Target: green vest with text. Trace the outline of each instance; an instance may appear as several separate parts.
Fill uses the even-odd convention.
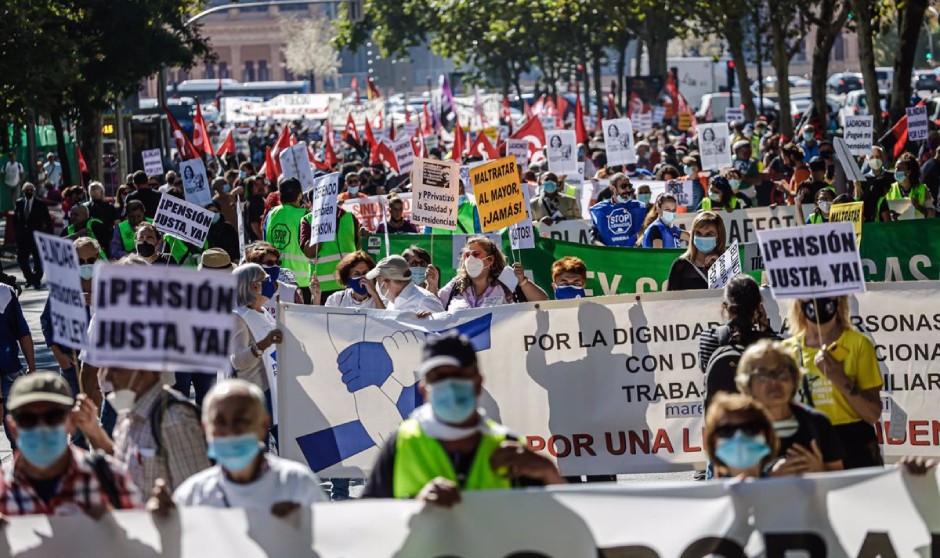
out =
[[[891,186],[885,197],[882,199],[891,200],[898,200],[908,198],[917,202],[918,204],[923,206],[925,201],[927,189],[924,184],[919,184],[911,188],[911,189],[906,196],[901,189],[899,184],[895,181]],[[916,209],[915,210],[916,215],[923,217],[925,215],[920,211]]]
[[[705,196],[701,203],[701,211],[712,211],[713,203],[711,199]],[[734,210],[737,209],[738,203],[738,197],[732,197],[730,203],[730,210]]]
[[[305,208],[288,205],[280,205],[272,210],[268,216],[264,234],[265,240],[279,250],[281,258],[281,266],[292,271],[299,286],[303,288],[310,287],[311,267],[308,258],[304,255],[299,242],[300,222],[308,212]]]
[[[188,244],[182,240],[174,236],[168,234],[164,236],[165,246],[178,266],[196,268],[198,265],[198,259],[197,257],[200,252],[194,252]],[[208,249],[208,239],[203,246],[203,250]]]
[[[134,252],[136,248],[135,241],[135,230],[126,218],[125,220],[121,221],[118,226],[124,249],[128,253]],[[152,223],[153,219],[146,219],[147,222]]]
[[[432,234],[446,234],[450,235],[457,234],[476,234],[474,219],[474,213],[476,206],[472,203],[467,201],[459,206],[457,216],[457,229],[452,231],[436,228],[432,229]]]
[[[400,499],[415,498],[428,482],[438,477],[444,477],[458,484],[457,476],[452,463],[440,442],[424,433],[417,420],[408,419],[401,423],[397,434],[393,478],[393,497]],[[511,488],[511,480],[501,471],[493,470],[489,463],[492,455],[507,438],[505,434],[483,433],[465,483],[460,490],[486,490]]]
[[[93,230],[93,226],[103,224],[103,222],[95,218],[90,218],[84,227],[90,232],[90,237],[98,241],[100,248],[99,255],[102,260],[107,261],[107,257],[103,249],[104,245],[101,240],[97,238]],[[66,231],[66,235],[69,236],[73,235],[76,231],[74,225],[69,225]]]
[[[321,245],[315,264],[311,263],[311,275],[314,269],[323,292],[340,290],[346,288],[335,278],[335,271],[342,258],[357,250],[355,235],[355,221],[351,212],[346,211],[340,216],[338,229],[334,240]],[[312,225],[312,217],[309,213],[305,218]]]

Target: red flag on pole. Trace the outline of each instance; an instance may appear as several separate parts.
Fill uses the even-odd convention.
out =
[[[367,99],[370,101],[377,100],[381,98],[381,94],[376,85],[373,78],[369,77],[367,80]]]
[[[350,112],[347,117],[347,121],[344,133],[344,141],[348,144],[358,148],[361,147],[357,127]]]
[[[538,118],[530,118],[510,137],[513,139],[526,139],[529,143],[529,153],[532,154],[538,151],[544,147],[546,140],[543,126]]]
[[[392,170],[393,168],[396,172],[399,172],[399,168],[395,154],[387,142],[383,140],[376,146],[373,152],[374,154],[370,163],[374,166],[380,166],[387,163]]]
[[[579,145],[588,141],[588,137],[584,121],[583,109],[580,96],[576,94],[575,115],[575,121],[576,141]]]
[[[424,158],[425,156],[425,149],[424,136],[419,129],[411,139],[413,149],[415,157]]]
[[[219,156],[231,153],[232,154],[236,154],[236,146],[233,135],[233,129],[230,128],[227,132],[225,139],[216,153]]]
[[[80,182],[83,187],[84,185],[84,175],[90,173],[80,148],[76,145],[77,157],[80,174]]]
[[[208,157],[215,157],[205,121],[201,111],[201,107],[198,98],[196,98],[196,114],[193,121],[193,145],[195,150]]]
[[[427,101],[425,102],[423,108],[423,120],[421,130],[424,135],[433,135],[432,121]]]
[[[171,132],[179,153],[182,160],[189,160],[201,157],[190,140],[185,134],[179,124],[173,116],[168,107],[164,105],[164,110],[171,128]]]
[[[268,180],[273,184],[277,184],[277,180],[280,173],[272,155],[271,147],[265,147],[265,162],[263,166],[263,172]]]
[[[335,167],[338,161],[336,155],[332,142],[332,134],[328,134],[326,140],[324,144],[324,161],[331,169]]]
[[[462,160],[462,156],[465,149],[465,145],[464,133],[459,123],[459,119],[455,119],[454,138],[453,146],[450,159],[460,162]]]
[[[279,161],[279,156],[281,152],[287,149],[292,145],[291,142],[292,136],[289,131],[289,124],[285,124],[283,127],[277,140],[271,151],[271,155],[278,175],[280,175],[282,171]]]
[[[370,150],[375,151],[377,143],[371,126],[367,118],[365,125],[365,138],[366,144],[370,145]]]
[[[490,141],[486,134],[481,131],[477,136],[474,142],[469,149],[469,155],[482,157],[483,159],[490,160],[499,159],[497,148]]]

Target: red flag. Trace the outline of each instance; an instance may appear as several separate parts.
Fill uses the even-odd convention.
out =
[[[376,85],[373,78],[369,77],[367,80],[367,99],[371,101],[373,100],[377,100],[381,98],[381,94]]]
[[[673,72],[667,72],[666,86],[665,86],[674,107],[679,107],[680,104],[678,87],[674,78]]]
[[[277,184],[277,180],[280,173],[273,157],[272,152],[270,147],[265,147],[265,161],[262,170],[268,180],[273,184]]]
[[[233,135],[233,129],[229,129],[226,135],[226,137],[222,144],[216,153],[216,155],[220,156],[226,154],[236,154],[236,146]]]
[[[289,125],[285,124],[282,128],[281,132],[276,142],[271,151],[272,158],[278,175],[280,175],[282,171],[280,166],[279,157],[280,153],[290,147],[291,145],[292,136],[289,131]]]
[[[580,95],[576,95],[575,114],[575,120],[576,142],[579,144],[584,143],[588,141],[588,137],[584,121],[583,109],[581,101]]]
[[[360,104],[360,96],[357,77],[353,77],[351,81],[351,86],[353,93],[355,106]]]
[[[502,100],[502,104],[500,112],[500,117],[505,123],[508,126],[510,135],[513,131],[513,127],[512,116],[509,98],[504,95]]]
[[[384,119],[383,114],[380,109],[373,120],[373,129],[382,129],[384,126]]]
[[[510,137],[513,139],[526,139],[529,143],[529,153],[532,154],[542,149],[546,143],[545,134],[541,122],[538,118],[530,118]]]
[[[522,103],[524,107],[524,113],[527,120],[528,120],[532,119],[533,115],[533,113],[531,105],[523,99],[522,98]]]
[[[331,135],[328,135],[325,142],[324,147],[324,161],[330,168],[334,168],[337,165],[338,161],[333,147]]]
[[[429,135],[433,134],[432,121],[427,101],[425,102],[423,108],[423,120],[421,129],[424,135]]]
[[[218,85],[217,90],[215,96],[214,103],[217,110],[221,110],[220,106],[223,95],[222,78],[220,74],[218,80]]]
[[[346,126],[344,133],[344,140],[347,144],[352,145],[358,148],[361,147],[357,128],[351,114],[348,114]]]
[[[407,104],[404,109],[404,112],[405,122],[410,122],[411,120],[411,116],[410,109],[409,111]]]
[[[462,156],[465,149],[465,142],[464,133],[459,123],[459,119],[455,121],[454,136],[454,140],[450,159],[460,162],[462,160]]]
[[[332,168],[326,163],[316,158],[312,148],[310,145],[307,145],[307,149],[308,161],[313,165],[319,170],[327,172]]]
[[[368,120],[366,120],[365,125],[365,139],[367,146],[368,144],[373,152],[377,146],[377,142],[373,133],[372,128]]]
[[[636,118],[636,116],[644,112],[645,104],[638,94],[635,92],[631,92],[629,97],[627,113],[628,117],[632,119]],[[612,95],[609,94],[608,99],[608,103],[612,102]]]
[[[478,156],[488,160],[493,160],[499,158],[497,149],[490,141],[486,134],[481,131],[477,136],[469,151],[469,156]]]
[[[882,138],[878,140],[879,144],[892,153],[894,159],[897,159],[903,152],[907,142],[908,136],[908,116],[905,114]]]
[[[419,131],[418,130],[414,136],[411,139],[413,149],[415,157],[424,158],[425,156],[425,152],[424,135]]]
[[[373,166],[387,163],[391,169],[394,169],[398,173],[399,169],[396,156],[387,141],[382,140],[374,150],[372,159],[370,162]]]
[[[196,100],[196,114],[193,121],[193,147],[199,152],[208,157],[214,157],[213,149],[204,119],[202,115],[201,108],[198,98]]]
[[[164,110],[166,114],[171,131],[179,153],[182,160],[189,160],[201,157],[195,148],[167,107],[164,105]]]
[[[394,118],[390,119],[388,134],[387,134],[390,141],[394,142],[396,138],[396,129],[394,123]]]
[[[76,145],[77,157],[80,174],[80,184],[84,187],[84,175],[90,173],[80,148]]]

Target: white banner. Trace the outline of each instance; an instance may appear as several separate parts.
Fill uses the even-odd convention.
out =
[[[314,178],[312,169],[307,150],[306,142],[300,142],[279,152],[278,157],[281,168],[281,174],[286,178],[296,178],[301,183],[302,191],[305,193],[314,187]]]
[[[807,299],[864,292],[865,285],[854,226],[851,222],[838,222],[799,227],[788,230],[776,230],[760,231],[758,235],[764,267],[768,275],[773,296],[777,299],[796,298]]]
[[[404,136],[392,145],[392,149],[395,155],[398,168],[398,174],[403,175],[409,174],[413,168],[414,156],[414,151],[410,136]]]
[[[215,213],[189,202],[176,197],[164,192],[161,197],[154,219],[154,224],[158,231],[169,234],[198,247],[202,247],[206,241],[207,235]]]
[[[4,557],[72,556],[77,548],[94,548],[96,558],[143,556],[262,558],[306,556],[364,558],[449,556],[467,558],[541,557],[545,558],[598,557],[695,558],[706,556],[739,557],[921,557],[935,554],[940,513],[936,472],[918,478],[892,468],[739,482],[659,482],[553,487],[547,489],[475,491],[461,493],[461,502],[448,510],[411,500],[369,500],[316,504],[281,520],[267,511],[186,507],[164,520],[142,510],[110,512],[97,521],[83,514],[66,517],[35,515],[9,517],[1,538]],[[628,517],[629,528],[624,527],[624,510],[642,510]]]
[[[282,456],[307,462],[325,477],[361,476],[369,471],[384,441],[416,404],[415,370],[420,360],[420,343],[426,335],[456,330],[470,336],[477,350],[484,381],[481,402],[488,414],[528,440],[529,446],[555,457],[564,475],[642,473],[683,468],[705,461],[701,439],[704,378],[698,359],[700,333],[722,323],[721,291],[706,290],[579,299],[468,310],[422,320],[391,313],[289,305],[284,313],[285,343],[278,351],[283,373],[279,374]],[[931,361],[937,344],[932,321],[940,295],[940,282],[870,284],[868,292],[850,297],[855,327],[864,327],[872,338],[885,382],[886,414],[895,403],[909,415],[905,440],[888,437],[883,447],[886,455],[940,455],[940,443],[932,433],[940,422],[940,409],[934,403],[940,392]],[[790,303],[774,301],[765,291],[764,304],[773,327],[779,332]],[[880,440],[885,440],[882,423],[875,425]]]
[[[455,230],[457,226],[460,168],[456,162],[416,158],[414,164],[412,194],[412,221],[417,226],[427,226],[447,230]]]
[[[911,141],[919,141],[926,140],[928,135],[928,128],[927,107],[922,105],[905,108],[908,119],[908,139]]]
[[[550,131],[546,130],[548,170],[551,172],[562,175],[569,175],[577,172],[577,155],[576,136],[574,130],[554,130]]]
[[[337,232],[337,201],[340,173],[332,173],[327,175],[319,177],[313,181],[312,206],[311,211],[312,217],[310,246],[334,240]]]
[[[141,153],[144,171],[149,177],[160,177],[162,180],[164,171],[161,151],[160,149],[142,150]]]
[[[34,231],[35,242],[38,247],[49,292],[48,297],[52,327],[52,334],[54,342],[63,346],[79,350],[87,348],[87,337],[88,321],[79,272],[79,260],[72,240],[65,239]]]
[[[853,156],[865,156],[870,153],[873,142],[873,116],[869,115],[862,115],[860,116],[846,116],[843,133],[844,139],[850,150]]]
[[[697,128],[697,136],[703,170],[719,170],[732,164],[731,148],[728,127],[727,123],[716,123],[712,124],[699,124]]]
[[[204,207],[212,202],[212,195],[204,163],[200,157],[195,159],[181,161],[180,166],[185,197],[186,201],[200,207]]]
[[[607,157],[608,164],[611,166],[617,166],[636,163],[636,157],[632,122],[627,118],[619,118],[610,120],[602,120],[602,126]]]
[[[128,266],[106,265],[98,268],[94,279],[92,319],[87,360],[97,366],[113,366],[160,371],[191,370],[212,373],[230,369],[229,348],[234,322],[234,310],[237,302],[236,277],[226,273],[205,273],[178,267],[164,267],[157,272],[149,266]]]
[[[708,289],[722,289],[729,280],[735,276],[742,273],[742,266],[740,256],[740,248],[737,242],[733,242],[729,248],[722,254],[708,270]]]

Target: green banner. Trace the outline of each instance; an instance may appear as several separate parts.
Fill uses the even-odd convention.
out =
[[[866,281],[880,282],[927,280],[940,280],[940,219],[915,219],[902,221],[878,223],[864,223],[862,231],[861,255]]]

